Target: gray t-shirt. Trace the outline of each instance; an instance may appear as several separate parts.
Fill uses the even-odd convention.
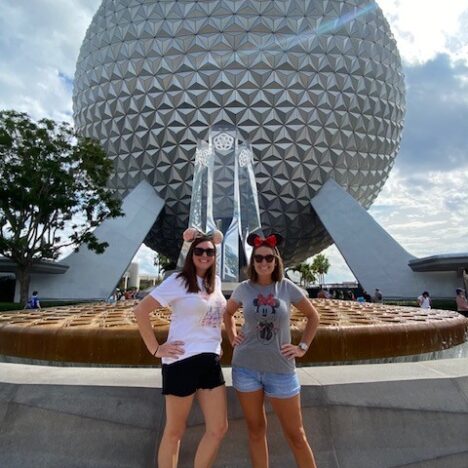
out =
[[[300,302],[305,296],[304,292],[290,280],[284,279],[267,286],[262,286],[249,280],[243,282],[236,288],[231,297],[235,301],[243,306],[243,311],[245,322],[242,331],[244,335],[244,341],[239,345],[235,347],[232,362],[233,366],[243,367],[263,372],[286,373],[295,373],[295,360],[283,357],[280,351],[280,347],[291,342],[290,323],[290,305]]]

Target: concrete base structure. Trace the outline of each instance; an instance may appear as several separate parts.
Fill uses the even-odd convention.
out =
[[[302,385],[302,405],[305,424],[319,468],[378,468],[401,467],[424,468],[466,468],[468,464],[468,358],[414,363],[300,368],[299,374]],[[159,369],[110,368],[64,368],[6,364],[0,364],[0,466],[30,468],[78,468],[153,467],[164,422],[164,400],[160,393],[161,377]],[[247,438],[241,411],[230,381],[230,369],[226,368],[230,426],[215,467],[250,467]],[[268,434],[272,468],[295,465],[276,418],[269,409]],[[197,407],[192,411],[180,455],[180,468],[192,466],[194,451],[203,431],[201,412]]]
[[[99,255],[91,251],[87,247],[82,247],[79,252],[71,254],[58,263],[70,266],[65,274],[57,275],[47,275],[31,274],[30,291],[38,290],[41,300],[106,300],[117,285],[121,277],[125,272],[164,205],[164,201],[156,193],[152,186],[147,181],[142,181],[123,201],[122,210],[126,216],[105,220],[95,231],[96,236],[101,240],[107,241],[109,245],[104,253]],[[15,300],[19,301],[19,285],[18,283]]]
[[[386,299],[395,298],[416,298],[425,290],[429,291],[432,297],[447,298],[453,299],[457,287],[463,288],[463,280],[462,269],[458,266],[452,271],[447,271],[445,265],[443,271],[416,272],[410,267],[410,263],[419,260],[408,252],[385,231],[359,203],[331,178],[324,185],[316,196],[311,200],[311,204],[359,283],[371,294],[378,288],[382,290]],[[464,268],[468,268],[468,254],[461,255],[467,262]]]

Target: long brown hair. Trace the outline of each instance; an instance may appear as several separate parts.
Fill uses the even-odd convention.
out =
[[[277,282],[281,281],[284,276],[284,269],[283,262],[281,256],[277,247],[273,247],[265,246],[272,250],[275,257],[275,267],[272,273],[272,281]],[[261,247],[266,247],[262,245],[258,247],[253,249],[250,259],[247,271],[247,275],[250,280],[254,282],[258,282],[258,275],[255,269],[254,262],[254,256],[257,249]]]
[[[211,242],[215,251],[215,255],[213,265],[207,270],[203,279],[203,284],[206,291],[209,294],[213,293],[215,289],[216,267],[216,254],[217,250],[211,236],[201,236],[194,239],[190,246],[190,247],[185,259],[184,265],[181,271],[177,276],[181,278],[185,281],[187,292],[196,293],[200,292],[197,280],[196,268],[193,262],[193,252],[195,247],[199,244],[207,241]]]

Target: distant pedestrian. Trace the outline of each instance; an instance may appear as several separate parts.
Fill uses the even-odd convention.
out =
[[[317,298],[323,299],[327,299],[328,298],[327,295],[326,291],[322,288],[320,286],[317,296]]]
[[[374,303],[383,303],[383,296],[381,292],[378,288],[376,288],[372,299]]]
[[[432,305],[432,302],[428,291],[424,291],[418,298],[418,303],[421,309],[431,309]]]
[[[121,289],[117,288],[116,287],[115,292],[116,301],[120,301],[122,298],[123,296],[124,298],[124,293]]]
[[[129,289],[126,289],[124,293],[124,296],[125,300],[129,300],[133,298],[133,290]]]
[[[468,317],[468,301],[464,290],[460,288],[456,288],[456,297],[457,311],[463,315]]]
[[[119,290],[115,289],[107,299],[106,302],[110,304],[115,304],[117,301],[118,294],[117,291]]]
[[[41,307],[38,295],[38,291],[33,291],[32,295],[27,302],[25,306],[25,309],[41,309]]]
[[[347,290],[346,293],[346,298],[347,300],[354,301],[355,299],[353,292],[351,290]]]
[[[367,302],[369,303],[372,302],[372,298],[369,293],[365,290],[363,290],[363,292],[362,296],[364,297],[366,303]]]

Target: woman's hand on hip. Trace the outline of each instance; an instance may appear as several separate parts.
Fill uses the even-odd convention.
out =
[[[281,354],[288,359],[300,358],[301,357],[305,355],[306,351],[301,350],[297,345],[289,344],[285,344],[281,346]]]
[[[156,358],[168,357],[177,359],[179,356],[184,354],[184,347],[183,347],[185,343],[182,341],[174,341],[170,342],[165,342],[164,344],[160,345],[155,355]]]
[[[244,341],[244,336],[242,332],[239,332],[234,338],[231,344],[233,348],[234,348],[239,345]]]

